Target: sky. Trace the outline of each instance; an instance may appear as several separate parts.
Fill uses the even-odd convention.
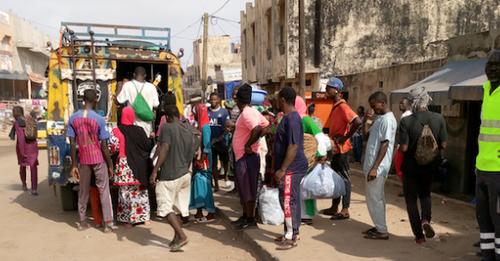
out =
[[[219,19],[212,19],[209,24],[209,36],[224,35],[230,35],[234,41],[240,42],[240,26],[236,21],[240,21],[240,11],[245,8],[245,3],[250,0],[141,0],[137,1],[123,0],[14,0],[0,0],[0,11],[12,11],[19,16],[29,21],[35,26],[49,35],[51,39],[57,39],[61,21],[73,22],[99,23],[166,27],[170,27],[172,32],[171,49],[175,54],[181,48],[185,48],[185,56],[181,60],[183,67],[192,62],[192,41],[202,36],[201,18],[204,12],[211,14],[220,9],[215,15],[235,22],[230,22]],[[56,40],[52,44],[57,45]]]

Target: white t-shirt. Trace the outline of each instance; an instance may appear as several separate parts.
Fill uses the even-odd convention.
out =
[[[412,115],[412,111],[410,110],[405,111],[402,115],[401,118],[402,119],[408,116]]]
[[[139,90],[151,109],[160,105],[159,100],[158,93],[155,86],[147,81],[142,83],[136,80],[132,80],[124,84],[121,91],[117,97],[117,101],[122,104],[127,102],[131,105],[135,100]],[[148,137],[152,131],[152,122],[145,122],[141,120],[136,118],[136,122],[135,125],[142,127],[145,131]]]

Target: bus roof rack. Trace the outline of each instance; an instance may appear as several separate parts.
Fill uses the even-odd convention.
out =
[[[102,40],[144,40],[148,41],[161,42],[163,46],[165,46],[167,50],[170,49],[171,29],[166,27],[135,26],[123,25],[101,24],[91,23],[61,22],[61,27],[65,29],[67,33],[71,34],[75,37],[90,37],[90,34],[93,33],[93,37]],[[65,34],[65,38],[70,36]]]

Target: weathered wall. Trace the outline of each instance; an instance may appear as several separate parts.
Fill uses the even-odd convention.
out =
[[[376,91],[382,91],[388,95],[393,90],[403,88],[412,84],[428,76],[440,68],[446,61],[443,59],[421,63],[397,65],[379,69],[340,77],[343,81],[349,92],[349,103],[355,110],[358,106],[362,106],[366,109],[369,109],[368,99],[370,95]],[[394,101],[391,108],[397,117],[399,118],[400,114],[398,107],[398,101]]]
[[[493,28],[500,28],[500,0],[421,0],[417,1],[403,0],[386,0],[364,1],[338,0],[331,1],[321,0],[322,50],[321,72],[325,73],[346,74],[377,68],[385,67],[395,63],[416,62],[446,57],[446,47],[442,41],[455,36],[484,31]]]

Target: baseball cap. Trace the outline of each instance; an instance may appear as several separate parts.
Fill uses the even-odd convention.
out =
[[[333,77],[329,79],[326,85],[327,88],[334,88],[340,91],[344,90],[345,88],[343,83],[339,78]]]

